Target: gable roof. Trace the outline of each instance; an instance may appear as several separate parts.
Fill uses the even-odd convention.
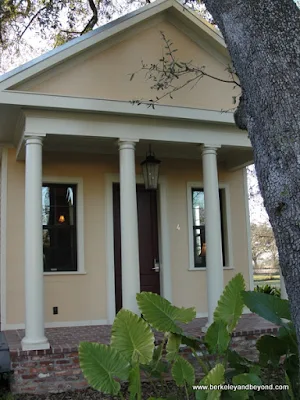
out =
[[[57,65],[99,44],[105,40],[114,36],[141,22],[143,22],[162,13],[167,13],[180,20],[197,34],[205,38],[205,40],[219,52],[227,57],[228,55],[225,43],[220,32],[216,29],[204,19],[194,12],[180,4],[177,0],[158,0],[153,3],[147,5],[137,10],[115,20],[73,40],[46,53],[35,59],[0,76],[0,90],[6,90],[27,81]]]

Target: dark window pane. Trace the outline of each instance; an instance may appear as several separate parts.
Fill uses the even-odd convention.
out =
[[[205,228],[205,210],[204,193],[203,189],[198,189],[192,188],[192,202],[193,224],[194,257],[194,262],[195,268],[201,268],[206,267],[206,251]],[[225,243],[224,228],[225,223],[226,225],[225,214],[225,191],[221,188],[219,191],[220,202],[221,222],[222,251],[223,257],[223,265],[226,265]]]
[[[43,208],[43,240],[44,262],[44,270],[49,272],[52,271],[73,271],[77,270],[77,254],[76,231],[76,186],[74,185],[49,184],[44,186],[42,190]]]

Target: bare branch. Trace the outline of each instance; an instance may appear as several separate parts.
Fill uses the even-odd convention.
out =
[[[93,0],[88,0],[89,5],[93,13],[93,15],[85,27],[80,34],[82,35],[93,29],[96,24],[97,24],[98,20],[98,12],[95,4]]]
[[[45,6],[43,7],[37,11],[34,15],[30,20],[24,29],[21,33],[19,37],[19,40],[22,39],[22,38],[26,32],[33,22],[38,16],[40,14],[49,7],[47,6]]]
[[[161,59],[156,63],[146,64],[142,61],[142,67],[137,71],[130,75],[130,80],[132,80],[136,74],[142,71],[145,71],[145,79],[153,82],[150,90],[163,91],[165,92],[160,96],[156,96],[156,99],[147,101],[141,100],[134,101],[135,104],[147,104],[151,107],[167,96],[171,98],[173,93],[193,83],[191,90],[192,90],[204,76],[223,83],[233,84],[236,86],[241,87],[236,77],[235,71],[229,66],[227,69],[232,79],[224,79],[206,72],[204,66],[193,65],[191,61],[182,61],[175,57],[174,55],[177,50],[173,48],[173,44],[170,39],[166,38],[165,34],[161,31],[161,37],[164,42],[166,50]],[[185,81],[175,84],[179,80],[185,77]],[[193,76],[192,77],[188,79],[189,76]]]

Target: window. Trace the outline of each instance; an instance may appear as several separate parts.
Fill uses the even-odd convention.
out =
[[[76,220],[77,212],[77,185],[71,184],[44,184],[42,188],[42,194],[43,246],[44,272],[54,272],[77,271],[77,225]]]
[[[202,188],[192,188],[190,193],[191,194],[192,224],[193,250],[193,265],[190,266],[195,269],[200,268],[206,268],[206,250],[205,227],[205,211],[204,192]],[[222,252],[223,256],[223,265],[225,266],[228,261],[226,251],[227,246],[226,245],[227,237],[225,234],[226,219],[225,206],[225,189],[219,189],[219,190],[221,221]]]

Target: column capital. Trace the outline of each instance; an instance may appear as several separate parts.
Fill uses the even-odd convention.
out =
[[[207,154],[217,154],[217,150],[222,147],[220,146],[222,145],[207,144],[203,144],[199,146],[200,150],[202,154],[202,155]]]
[[[131,149],[134,150],[137,142],[139,142],[139,139],[119,139],[118,142],[119,150],[127,149]]]
[[[25,145],[35,144],[43,146],[43,141],[44,137],[43,136],[27,135],[27,133],[24,137],[25,143]]]

